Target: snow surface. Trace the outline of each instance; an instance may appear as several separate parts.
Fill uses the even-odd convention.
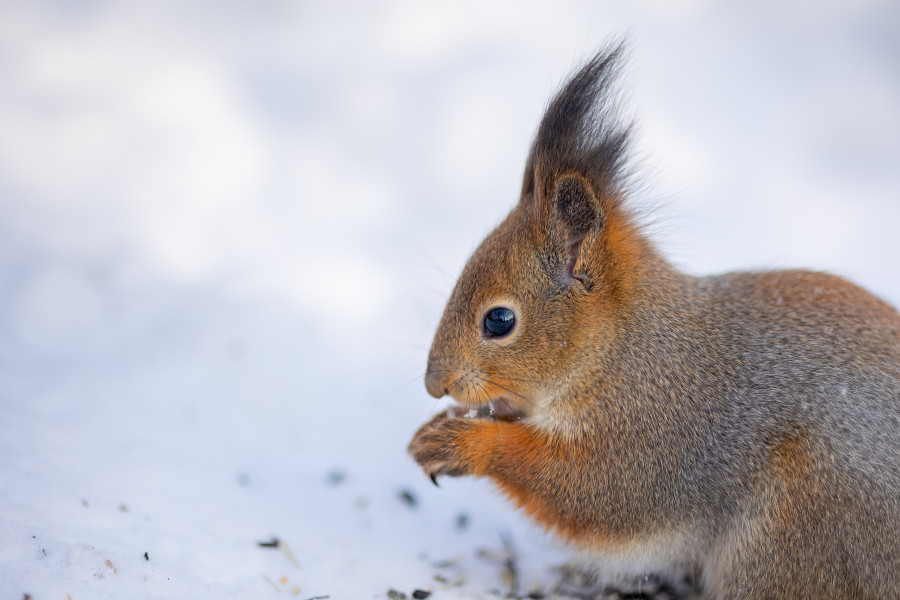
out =
[[[641,196],[661,247],[690,273],[797,265],[836,271],[900,305],[900,234],[900,5],[889,0],[716,3],[708,0],[604,2],[201,2],[7,1],[0,6],[0,589],[2,598],[312,598],[384,598],[387,590],[432,589],[435,598],[476,598],[507,590],[500,565],[477,553],[502,549],[501,534],[510,536],[520,555],[521,590],[549,584],[570,552],[525,522],[485,481],[447,480],[436,490],[404,453],[411,434],[444,403],[426,396],[422,382],[427,347],[453,281],[476,244],[515,202],[525,153],[545,102],[567,72],[611,35],[629,32],[633,47],[627,80],[628,106],[640,120],[637,151],[648,182]],[[277,537],[281,550],[259,546]]]

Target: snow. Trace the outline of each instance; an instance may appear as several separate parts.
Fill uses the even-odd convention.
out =
[[[555,581],[551,568],[571,558],[571,551],[530,525],[485,481],[443,479],[437,490],[404,453],[415,427],[446,405],[427,396],[421,380],[430,339],[456,275],[479,240],[514,204],[529,141],[547,98],[569,69],[610,36],[629,31],[633,49],[627,76],[628,105],[639,120],[637,149],[648,183],[636,201],[647,207],[651,230],[672,260],[691,273],[795,265],[838,272],[899,305],[900,185],[900,9],[891,2],[705,2],[539,3],[193,2],[122,3],[87,1],[6,2],[0,10],[0,469],[0,597],[85,598],[279,597],[384,598],[387,591],[433,590],[436,598],[473,598],[507,590],[500,565],[477,551],[501,551],[507,535],[518,550],[523,591]],[[277,537],[280,549],[259,546]]]

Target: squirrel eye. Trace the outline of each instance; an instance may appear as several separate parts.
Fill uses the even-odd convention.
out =
[[[489,310],[485,315],[483,324],[485,337],[492,338],[497,338],[505,336],[511,332],[515,325],[516,317],[513,311],[504,307],[499,307]]]

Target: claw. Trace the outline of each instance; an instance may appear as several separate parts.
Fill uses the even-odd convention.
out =
[[[431,480],[436,487],[440,487],[437,481],[437,477],[434,473],[430,473],[429,476]]]

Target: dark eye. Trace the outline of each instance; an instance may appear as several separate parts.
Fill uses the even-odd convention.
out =
[[[510,333],[514,329],[516,318],[515,313],[510,309],[503,307],[499,307],[491,309],[487,312],[484,318],[484,331],[485,337],[492,338],[497,338],[502,337]]]

